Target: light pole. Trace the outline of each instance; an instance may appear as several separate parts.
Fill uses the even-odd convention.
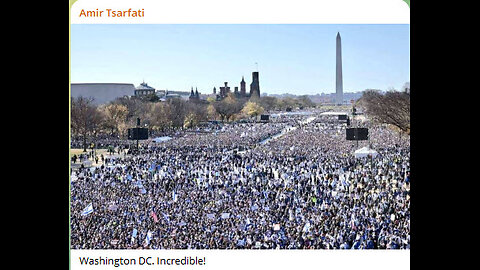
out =
[[[358,149],[358,125],[355,120],[356,113],[356,109],[354,105],[352,105],[352,122],[355,122],[354,131],[354,137],[356,141],[356,146]]]

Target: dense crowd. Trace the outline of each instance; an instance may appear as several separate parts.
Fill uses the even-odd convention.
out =
[[[134,249],[139,248],[162,249],[399,249],[410,249],[410,216],[409,137],[399,139],[398,134],[383,126],[369,125],[370,146],[379,152],[375,158],[355,158],[352,154],[356,147],[355,143],[345,140],[345,125],[335,118],[315,115],[282,115],[268,123],[244,123],[228,124],[210,133],[189,133],[162,143],[145,142],[138,155],[128,155],[106,160],[101,166],[72,170],[71,191],[71,244],[73,249]],[[276,137],[265,142],[265,138]]]

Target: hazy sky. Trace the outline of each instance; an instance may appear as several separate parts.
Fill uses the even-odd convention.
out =
[[[410,25],[378,25],[288,24],[242,25],[238,24],[222,25],[170,25],[166,24],[146,25],[117,25],[87,25],[73,24],[71,28],[71,83],[132,83],[137,87],[143,80],[156,89],[187,90],[196,86],[201,93],[211,93],[214,85],[217,89],[227,81],[231,87],[238,86],[243,75],[247,84],[247,92],[252,79],[252,73],[258,64],[261,92],[272,94],[292,93],[297,94],[335,93],[335,57],[336,35],[339,31],[342,39],[343,77],[344,92],[360,91],[370,88],[385,90],[392,88],[399,89],[410,80]]]

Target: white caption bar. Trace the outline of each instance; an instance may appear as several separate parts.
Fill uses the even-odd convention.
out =
[[[138,269],[187,269],[210,270],[239,269],[333,269],[338,270],[342,269],[395,270],[403,270],[410,269],[410,250],[405,250],[71,250],[71,270],[94,269],[123,269],[127,270]]]

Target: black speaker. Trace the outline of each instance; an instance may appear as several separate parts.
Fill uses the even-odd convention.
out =
[[[263,115],[263,113],[260,117],[260,120],[265,121],[269,121],[269,115]]]
[[[368,128],[347,128],[346,131],[346,140],[368,140]]]
[[[338,115],[338,120],[347,120],[347,115]]]
[[[148,129],[146,128],[129,128],[128,131],[128,139],[131,140],[144,140],[148,139]]]

